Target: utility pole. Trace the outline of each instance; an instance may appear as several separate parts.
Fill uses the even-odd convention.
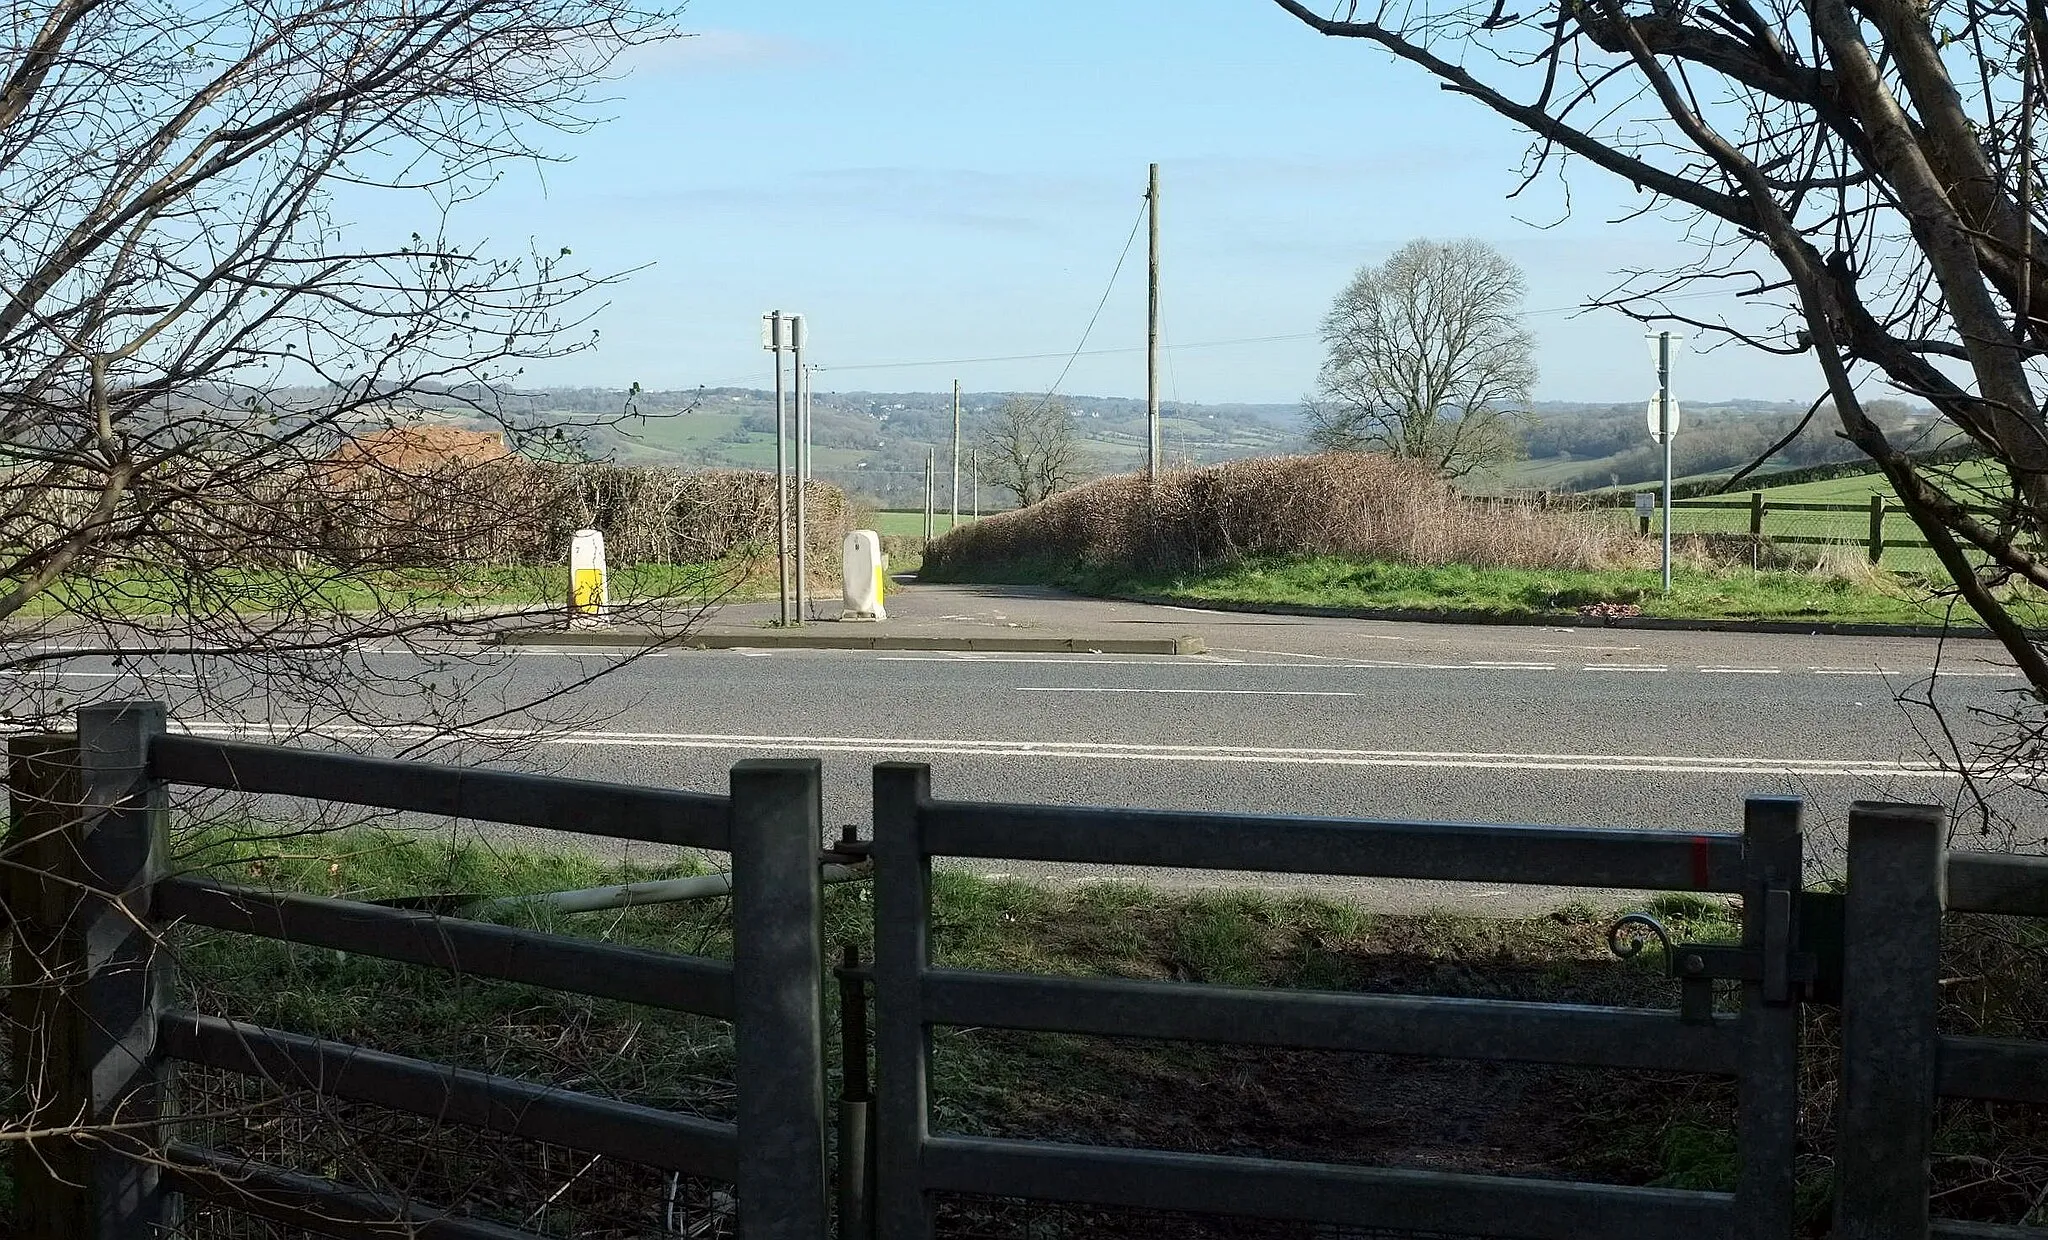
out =
[[[981,517],[979,497],[979,459],[978,452],[971,457],[973,518],[977,523]]]
[[[795,497],[795,625],[805,624],[807,584],[807,519],[806,488],[809,472],[807,401],[807,384],[803,354],[805,343],[805,323],[802,315],[792,316],[791,340],[796,391],[795,418],[795,468],[793,474]]]
[[[958,526],[960,514],[961,419],[961,396],[960,381],[956,378],[953,382],[953,404],[951,482],[951,506],[949,530]]]
[[[787,463],[785,446],[786,416],[782,352],[785,346],[785,318],[779,310],[764,316],[764,347],[772,351],[774,358],[774,391],[776,426],[776,509],[780,624],[787,627],[791,620],[789,563],[788,558]]]
[[[1161,467],[1162,447],[1158,383],[1159,349],[1159,165],[1153,162],[1149,167],[1147,198],[1149,225],[1147,360],[1147,417],[1148,439],[1147,475],[1148,483],[1156,483]]]

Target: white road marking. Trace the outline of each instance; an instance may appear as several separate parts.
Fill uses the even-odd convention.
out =
[[[1581,671],[1592,672],[1650,672],[1655,673],[1668,671],[1668,665],[1602,664],[1604,665],[1585,665]]]
[[[1056,693],[1145,694],[1189,695],[1352,697],[1363,696],[1358,691],[1191,688],[1073,686],[1012,686],[1016,692]]]
[[[153,670],[146,673],[129,670],[110,672],[102,672],[24,669],[10,669],[0,671],[0,675],[15,677],[44,677],[98,679],[146,678],[191,680],[196,679],[195,674],[158,671]]]
[[[1156,659],[1137,658],[1087,657],[996,657],[980,655],[965,658],[939,655],[911,656],[877,655],[875,661],[884,662],[1004,664],[1036,664],[1160,666],[1173,667],[1202,666],[1245,666],[1237,660],[1206,660],[1201,663],[1178,662],[1175,656],[1161,656]]]
[[[1940,669],[1935,671],[1931,674],[1942,677],[1971,677],[2016,678],[2021,674],[2014,670],[1997,671],[1993,670],[1972,670]]]
[[[1494,668],[1524,670],[1555,670],[1556,664],[1547,662],[1511,661],[1472,661],[1469,666],[1477,668]]]
[[[1776,675],[1782,674],[1782,669],[1774,667],[1759,668],[1755,667],[1739,667],[1701,666],[1696,669],[1702,673]]]
[[[789,736],[569,731],[552,733],[538,730],[479,728],[466,733],[480,738],[515,739],[562,746],[892,754],[912,753],[965,756],[1221,763],[1649,773],[1932,778],[1956,778],[1956,769],[1935,762],[1711,756],[1456,752],[1045,741],[793,735]],[[344,740],[412,739],[435,736],[435,730],[417,726],[380,727],[345,726],[319,730],[317,736]],[[211,735],[271,735],[275,731],[263,724],[181,720],[175,725],[190,733]]]

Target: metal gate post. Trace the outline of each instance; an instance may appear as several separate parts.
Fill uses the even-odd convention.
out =
[[[875,954],[877,1061],[877,1126],[875,1224],[879,1235],[891,1240],[930,1240],[933,1233],[932,1208],[922,1187],[922,1153],[929,1131],[928,1081],[930,1034],[921,1012],[922,976],[929,964],[930,862],[924,851],[919,817],[920,807],[929,800],[930,768],[916,764],[884,763],[874,768]]]
[[[817,759],[743,761],[730,775],[738,1153],[737,1191],[741,1233],[749,1240],[824,1240],[828,1233],[820,852],[822,840],[821,765]]]
[[[9,743],[10,832],[1,861],[14,923],[12,1008],[14,1068],[31,1101],[26,1123],[40,1129],[78,1129],[17,1145],[14,1162],[25,1240],[153,1240],[172,1216],[153,1161],[165,1074],[155,1041],[169,971],[150,917],[154,881],[163,869],[167,825],[161,788],[147,777],[148,744],[164,730],[165,708],[152,702],[89,707],[79,713],[77,737],[20,737]]]
[[[1857,802],[1849,814],[1841,1063],[1834,1234],[1842,1240],[1904,1240],[1928,1236],[1930,1151],[1939,1051],[1937,1027],[1941,918],[1945,903],[1946,815],[1941,806]]]
[[[1761,962],[1760,976],[1741,984],[1741,1051],[1736,1122],[1738,1157],[1736,1236],[1744,1240],[1789,1240],[1795,1229],[1795,1173],[1798,1088],[1799,992],[1788,973],[1797,944],[1797,907],[1803,876],[1802,803],[1798,798],[1751,797],[1744,804],[1742,943],[1744,954]]]

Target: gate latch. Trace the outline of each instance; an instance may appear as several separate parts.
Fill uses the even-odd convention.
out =
[[[1676,943],[1660,920],[1646,913],[1630,913],[1618,919],[1608,930],[1608,947],[1618,957],[1631,958],[1639,954],[1652,935],[1663,948],[1666,975],[1681,981],[1680,1020],[1690,1024],[1711,1023],[1714,981],[1740,981],[1758,984],[1765,1004],[1783,1005],[1799,1001],[1830,1002],[1839,989],[1839,956],[1826,946],[1839,943],[1839,933],[1829,935],[1830,924],[1839,922],[1839,901],[1820,893],[1801,893],[1797,900],[1789,889],[1767,889],[1762,908],[1762,944],[1756,948],[1724,943]],[[1822,946],[1822,951],[1798,950],[1810,942]]]

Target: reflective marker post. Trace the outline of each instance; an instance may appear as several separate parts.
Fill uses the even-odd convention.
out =
[[[569,608],[571,624],[580,626],[605,623],[608,609],[608,584],[603,535],[596,529],[584,529],[573,532],[570,552],[570,591]]]

